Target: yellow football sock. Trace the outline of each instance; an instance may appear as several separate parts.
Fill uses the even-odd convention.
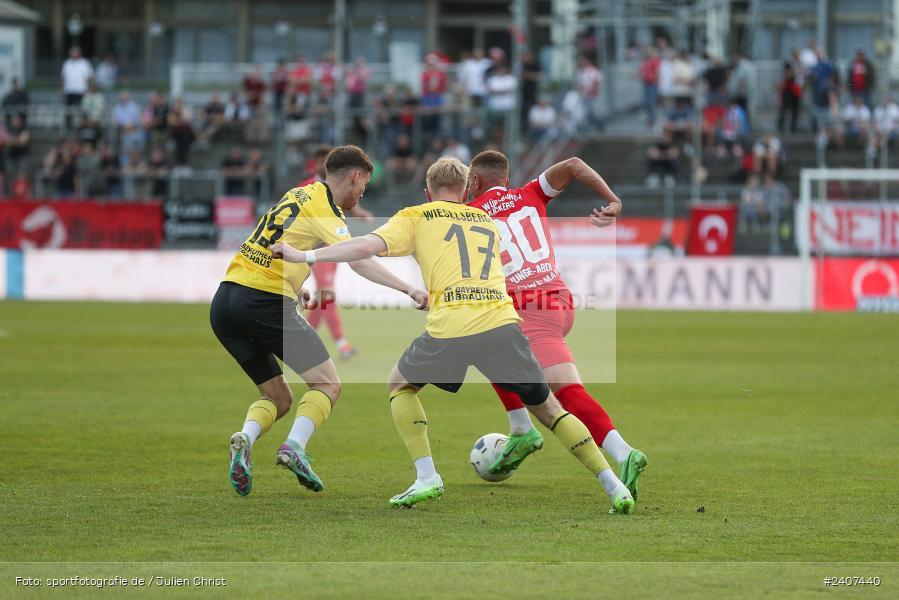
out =
[[[563,411],[553,419],[550,429],[568,449],[579,460],[596,476],[602,471],[610,468],[608,463],[586,427],[577,417],[567,412]]]
[[[428,426],[424,410],[415,391],[409,388],[403,388],[394,392],[390,396],[390,408],[398,433],[405,443],[408,451],[413,460],[431,455],[428,437]]]
[[[261,434],[268,432],[277,418],[277,408],[275,404],[267,398],[262,398],[252,404],[247,412],[246,421],[253,421],[259,424],[261,429]]]
[[[310,389],[301,397],[296,413],[296,417],[304,416],[314,423],[316,431],[323,424],[330,414],[332,406],[330,397],[322,391],[314,389]]]

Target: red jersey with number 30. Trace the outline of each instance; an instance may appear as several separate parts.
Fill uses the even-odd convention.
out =
[[[560,193],[549,185],[544,173],[521,188],[494,187],[469,204],[487,212],[493,219],[501,235],[501,253],[504,273],[508,292],[519,307],[522,297],[530,290],[537,294],[568,289],[556,267],[551,235],[546,213],[546,207],[550,200]]]

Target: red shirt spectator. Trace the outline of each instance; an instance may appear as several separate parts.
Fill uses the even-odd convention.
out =
[[[243,86],[248,104],[252,107],[257,107],[261,104],[265,91],[265,83],[262,81],[260,68],[258,66],[246,75],[243,81]]]
[[[339,75],[339,69],[334,61],[333,53],[329,52],[324,58],[322,62],[317,67],[315,73],[316,79],[320,88],[330,91],[334,91],[336,86],[336,80]]]
[[[445,72],[432,63],[422,72],[421,79],[422,95],[432,95],[445,94],[447,87],[447,76]]]
[[[303,57],[298,57],[296,65],[289,75],[290,83],[295,93],[308,95],[310,93],[312,72],[311,69]]]
[[[640,67],[640,73],[643,83],[647,85],[657,85],[658,82],[661,60],[658,55],[653,53],[647,56],[641,64]]]

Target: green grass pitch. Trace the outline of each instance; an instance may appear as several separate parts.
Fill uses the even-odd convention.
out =
[[[391,421],[383,383],[348,383],[331,418],[308,447],[327,490],[312,495],[273,462],[291,419],[280,422],[255,446],[256,486],[249,498],[236,497],[227,481],[227,440],[256,396],[254,388],[209,331],[206,305],[7,303],[0,304],[0,597],[49,595],[49,589],[16,587],[15,576],[227,577],[228,588],[150,586],[141,590],[150,595],[286,595],[307,597],[458,596],[646,597],[846,594],[849,588],[824,588],[823,577],[881,577],[881,586],[864,590],[867,598],[899,594],[899,317],[882,315],[619,312],[617,319],[617,384],[587,386],[601,399],[624,436],[650,456],[635,516],[610,516],[600,487],[548,432],[546,447],[507,482],[492,485],[477,479],[466,459],[472,443],[482,433],[507,430],[503,409],[487,386],[472,383],[455,397],[429,387],[421,395],[431,423],[432,449],[447,486],[445,498],[407,510],[390,508],[386,498],[406,488],[415,475]],[[361,350],[357,366],[388,364],[422,326],[422,317],[409,311],[346,311],[348,334]],[[591,315],[581,312],[577,329],[590,335]],[[82,586],[67,592],[92,598],[96,591]],[[603,359],[581,351],[582,364]]]

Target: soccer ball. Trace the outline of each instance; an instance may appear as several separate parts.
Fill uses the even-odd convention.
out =
[[[489,473],[489,468],[501,454],[505,445],[509,438],[501,433],[490,433],[483,436],[477,440],[472,449],[470,455],[470,461],[477,475],[486,481],[493,482],[500,482],[510,477],[513,472],[493,474]]]

